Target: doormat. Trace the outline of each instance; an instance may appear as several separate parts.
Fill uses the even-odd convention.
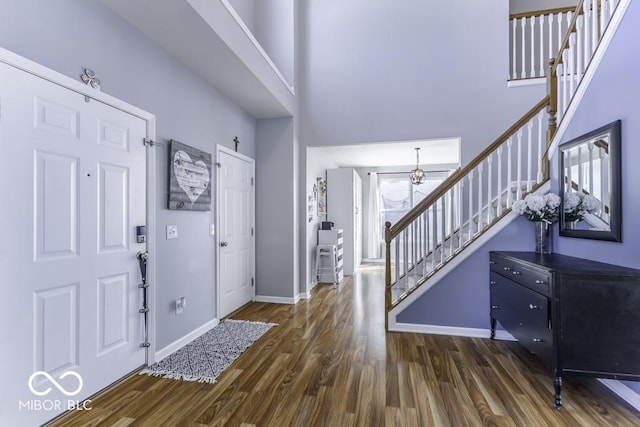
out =
[[[272,327],[278,325],[273,323],[254,322],[238,320],[225,320],[218,325],[162,360],[144,369],[140,374],[187,381],[195,381],[207,383],[215,383],[217,376],[221,373],[242,353]]]

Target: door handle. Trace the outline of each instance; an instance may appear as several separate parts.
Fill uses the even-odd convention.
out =
[[[222,247],[226,247],[228,246],[228,242],[224,241],[222,241],[221,243],[220,241],[220,246]]]

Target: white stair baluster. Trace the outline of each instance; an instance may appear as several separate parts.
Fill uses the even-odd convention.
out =
[[[506,207],[510,209],[513,202],[512,179],[512,145],[512,136],[507,139],[507,196]]]
[[[544,110],[538,114],[538,145],[537,166],[536,183],[541,183],[543,179],[542,167],[543,163],[543,158],[542,160],[543,152],[543,130]]]
[[[478,233],[484,228],[483,219],[483,190],[483,179],[482,175],[483,169],[483,164],[482,162],[477,165],[478,177],[478,225]]]
[[[563,74],[562,78],[563,82],[563,104],[562,113],[559,117],[557,121],[558,123],[561,122],[563,116],[567,109],[569,101],[569,86],[568,81],[570,77],[569,73],[568,60],[568,49],[564,49],[562,54],[563,60]]]
[[[512,19],[512,68],[511,79],[518,79],[517,68],[517,47],[516,49],[517,43],[517,19]]]
[[[590,17],[590,6],[591,0],[584,0],[583,5],[583,18],[584,24],[583,28],[584,36],[584,41],[583,45],[585,62],[585,69],[592,54],[591,45],[591,41],[592,25]]]
[[[592,52],[595,52],[596,48],[598,44],[600,34],[598,22],[598,0],[592,0],[591,5],[592,32],[592,37],[591,46]]]
[[[497,181],[497,204],[496,213],[499,218],[502,214],[503,210],[502,201],[502,196],[503,192],[502,187],[502,172],[503,166],[502,159],[503,145],[500,145],[497,149],[497,174],[498,172]]]
[[[589,144],[588,147],[588,188],[589,194],[594,195],[594,183],[593,181],[594,177],[593,152],[595,145],[593,144]]]
[[[446,203],[448,191],[441,198],[441,237],[440,241],[441,241],[442,254],[441,261],[444,261],[447,257],[446,239],[447,237],[447,223],[446,219],[447,211]]]
[[[533,129],[533,118],[527,124],[527,182],[526,184],[527,192],[531,191],[532,187],[532,159],[533,161],[532,151],[533,135],[532,137]]]
[[[525,32],[526,28],[526,17],[524,17],[520,19],[521,26],[522,48],[521,52],[522,60],[521,78],[523,78],[523,79],[527,77],[526,72],[526,36]]]
[[[549,13],[548,24],[548,33],[549,47],[548,56],[549,60],[550,58],[554,57],[558,50],[554,49],[553,36],[553,29],[554,15],[552,12],[550,15]]]
[[[517,187],[517,191],[516,195],[518,200],[522,199],[522,142],[523,130],[521,127],[517,132],[517,180],[516,179]]]
[[[584,177],[583,162],[583,157],[582,146],[579,146],[578,149],[577,167],[578,179],[578,192],[584,192],[585,187],[584,182],[583,175]]]
[[[606,212],[606,207],[605,200],[609,200],[609,193],[608,189],[609,185],[608,174],[608,169],[607,160],[608,156],[605,149],[601,147],[597,150],[599,151],[600,167],[600,205],[601,203],[600,213],[602,218],[608,218],[608,214]]]
[[[570,79],[569,82],[570,99],[572,99],[575,92],[575,77],[576,73],[575,70],[575,46],[576,34],[571,32],[569,39],[569,47],[568,58],[569,62],[568,66],[570,75],[569,76]]]
[[[572,169],[573,171],[572,164],[572,150],[568,149],[565,153],[565,165],[568,165],[567,172],[567,182],[565,185],[565,192],[571,192],[573,188],[573,178]]]
[[[557,24],[558,22],[558,29],[557,48],[557,52],[559,52],[562,48],[562,44],[564,35],[563,28],[563,20],[562,18],[566,17],[566,13],[565,15],[561,14],[559,14]]]
[[[545,59],[544,50],[545,45],[544,42],[544,15],[540,15],[539,20],[539,31],[540,35],[539,44],[539,52],[540,66],[539,77],[545,77],[545,67],[546,63]]]
[[[601,37],[605,30],[609,20],[609,2],[606,0],[601,0],[600,21],[600,33]]]
[[[535,43],[536,39],[535,34],[535,16],[530,17],[530,42],[531,56],[530,61],[531,59],[530,70],[530,77],[536,77],[535,56]]]
[[[488,200],[487,207],[487,224],[491,224],[494,217],[493,211],[492,188],[492,169],[493,153],[490,153],[487,159],[487,192],[488,190],[487,199]]]
[[[473,210],[473,170],[467,175],[468,181],[468,227],[469,241],[474,234],[473,217],[474,219]]]
[[[583,30],[583,16],[579,16],[577,19],[576,26],[577,29],[576,34],[576,76],[578,83],[584,70],[583,51],[583,39],[584,35]]]
[[[438,243],[438,221],[437,208],[438,200],[436,200],[430,209],[431,209],[432,213],[432,219],[433,231],[432,236],[433,246],[432,253],[433,269],[435,269],[438,263],[437,261]]]
[[[403,235],[403,268],[405,275],[405,290],[409,289],[408,288],[409,270],[409,228],[405,228],[402,233]]]

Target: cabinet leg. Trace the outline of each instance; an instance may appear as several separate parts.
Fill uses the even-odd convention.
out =
[[[490,339],[495,339],[496,320],[495,318],[491,318],[490,321]]]
[[[555,409],[559,410],[562,405],[561,392],[562,382],[562,378],[560,377],[555,377],[554,380],[555,398],[554,405]]]

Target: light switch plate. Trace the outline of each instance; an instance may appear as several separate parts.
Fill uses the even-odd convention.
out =
[[[166,228],[166,238],[167,240],[174,239],[178,238],[178,226],[176,225],[167,225]]]
[[[210,224],[209,233],[212,236],[216,235],[215,234],[215,226],[214,224]]]

